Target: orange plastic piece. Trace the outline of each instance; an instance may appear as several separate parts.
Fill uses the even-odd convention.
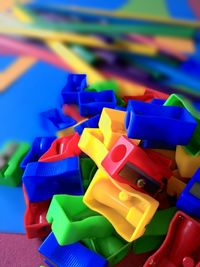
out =
[[[171,160],[171,164],[170,168],[173,170],[177,169],[176,168],[176,167],[175,153],[177,153],[173,150],[159,149],[158,149],[151,149],[166,157],[170,159]]]
[[[127,185],[114,182],[104,170],[101,167],[96,173],[83,199],[84,203],[91,209],[96,211],[101,214],[108,219],[115,229],[119,235],[125,239],[126,241],[131,242],[142,236],[144,234],[146,225],[150,222],[156,211],[159,205],[158,201],[148,195],[135,190]]]
[[[167,185],[167,194],[172,197],[176,196],[177,198],[179,197],[181,193],[184,189],[186,185],[186,183],[179,178],[177,174],[177,171],[174,171],[172,177],[168,180]]]
[[[98,168],[101,167],[101,163],[108,153],[108,151],[103,142],[104,142],[104,138],[102,132],[97,128],[85,128],[81,136],[80,140],[78,144],[78,147],[94,161],[98,167]]]
[[[185,150],[183,146],[177,146],[176,149],[176,161],[180,174],[182,177],[191,178],[200,166],[200,155],[196,156],[190,154]]]

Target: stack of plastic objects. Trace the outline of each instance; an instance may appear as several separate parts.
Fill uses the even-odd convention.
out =
[[[48,236],[39,248],[39,252],[43,255],[48,266],[69,267],[87,267],[94,266],[98,267],[113,266],[124,258],[129,252],[137,254],[158,250],[147,261],[144,266],[173,267],[189,267],[200,266],[200,194],[199,125],[199,118],[197,110],[188,100],[181,96],[171,95],[165,100],[153,97],[146,102],[134,100],[134,87],[126,103],[120,98],[118,89],[114,89],[108,81],[88,86],[85,75],[73,75],[68,76],[66,85],[62,91],[63,103],[56,108],[63,114],[57,118],[62,125],[61,118],[70,117],[78,122],[76,124],[58,132],[58,138],[52,137],[39,137],[35,139],[30,150],[21,163],[24,170],[23,179],[24,192],[27,206],[25,217],[25,227],[29,238]],[[56,115],[52,121],[56,123]]]

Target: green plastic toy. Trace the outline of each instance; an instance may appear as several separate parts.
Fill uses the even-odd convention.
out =
[[[81,170],[83,182],[83,186],[85,191],[86,191],[95,174],[97,170],[97,167],[93,160],[89,158],[81,158],[80,161]]]
[[[52,230],[59,244],[60,245],[64,245],[71,244],[84,239],[89,238],[94,238],[107,237],[111,235],[114,231],[113,226],[108,222],[106,218],[89,209],[83,202],[83,196],[59,195],[54,195],[47,213],[47,221],[52,224]]]
[[[103,238],[87,239],[83,240],[82,242],[90,249],[106,258],[109,263],[109,266],[113,266],[119,262],[127,255],[131,248],[132,244],[127,242],[114,232],[111,236]]]
[[[18,143],[10,142],[5,145],[4,149],[0,152],[0,184],[2,185],[13,186],[17,186],[21,181],[22,176],[23,172],[21,168],[20,167],[20,163],[21,161],[27,153],[30,147],[27,143]]]
[[[148,225],[146,230],[143,236],[135,241],[133,244],[133,252],[136,254],[140,254],[148,252],[159,248],[164,240],[166,235],[168,231],[169,225],[177,210],[175,207],[157,211],[155,215],[149,225]]]
[[[94,83],[87,87],[85,90],[91,92],[101,92],[107,90],[112,90],[115,94],[117,101],[117,105],[120,106],[125,106],[126,104],[124,100],[119,96],[119,86],[117,82],[113,80],[107,80],[105,81]]]
[[[197,123],[198,123],[194,133],[190,142],[185,148],[187,152],[194,156],[196,156],[200,155],[200,113],[194,106],[191,101],[187,99],[183,96],[176,94],[172,94],[166,101],[164,104],[166,106],[177,106],[186,108],[195,119],[196,119]]]

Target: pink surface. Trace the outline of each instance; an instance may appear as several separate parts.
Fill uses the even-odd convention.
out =
[[[30,55],[46,62],[54,65],[63,69],[70,71],[71,69],[65,62],[56,55],[49,51],[41,47],[36,45],[30,44],[10,38],[2,36],[0,36],[0,51],[1,55],[3,53],[17,55],[30,56]]]
[[[12,234],[0,234],[0,267],[39,267],[40,265],[47,266],[43,262],[43,260],[37,250],[41,243],[41,241],[37,239],[27,239],[26,235]],[[142,267],[146,260],[150,254],[133,255],[131,252],[129,255],[118,264],[117,263],[116,267]]]
[[[0,234],[0,266],[3,267],[39,267],[43,262],[42,258],[41,258],[39,252],[38,254],[37,250],[41,242],[38,240],[28,240],[26,236],[25,235],[11,234]]]

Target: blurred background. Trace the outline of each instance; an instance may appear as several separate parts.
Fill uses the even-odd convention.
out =
[[[149,93],[154,90],[166,94],[179,93],[183,94],[193,101],[194,105],[198,108],[200,96],[200,4],[198,0],[117,0],[112,2],[96,0],[92,1],[80,0],[67,1],[63,0],[16,0],[0,1],[0,68],[1,72],[0,79],[0,104],[3,111],[0,115],[0,120],[5,122],[0,132],[0,142],[2,143],[8,139],[21,139],[29,141],[34,137],[46,133],[46,129],[40,125],[37,114],[56,105],[62,88],[66,81],[67,73],[86,73],[88,84],[94,83],[108,79],[115,80],[122,91],[132,90],[131,94],[137,96],[146,93],[146,99],[150,98]]]
[[[122,101],[126,101],[128,97],[128,92],[137,99],[144,97],[147,101],[157,96],[166,100],[168,94],[175,93],[185,95],[199,112],[200,109],[200,0],[125,0],[105,1],[95,0],[91,1],[81,0],[23,0],[19,1],[9,0],[1,0],[0,5],[0,115],[0,146],[9,140],[24,141],[31,142],[36,136],[53,135],[57,129],[53,126],[45,124],[38,115],[51,108],[59,105],[61,91],[66,82],[68,73],[83,73],[88,75],[87,80],[88,84],[92,84],[106,80],[115,80],[123,94]],[[7,209],[0,224],[1,239],[7,247],[7,251],[15,251],[9,255],[0,254],[0,259],[4,259],[0,266],[38,266],[41,261],[36,253],[37,241],[26,241],[25,237],[3,235],[4,232],[23,234],[24,230],[21,220],[25,207],[18,192],[6,190],[0,187],[0,207],[5,210],[6,205]],[[18,201],[17,214],[13,213],[16,207],[6,196],[14,195]],[[141,255],[141,259],[134,259],[135,267],[142,266],[145,256]],[[14,258],[23,259],[21,263],[13,264]],[[12,224],[11,220],[15,220],[15,225]],[[25,253],[26,249],[29,253]]]

